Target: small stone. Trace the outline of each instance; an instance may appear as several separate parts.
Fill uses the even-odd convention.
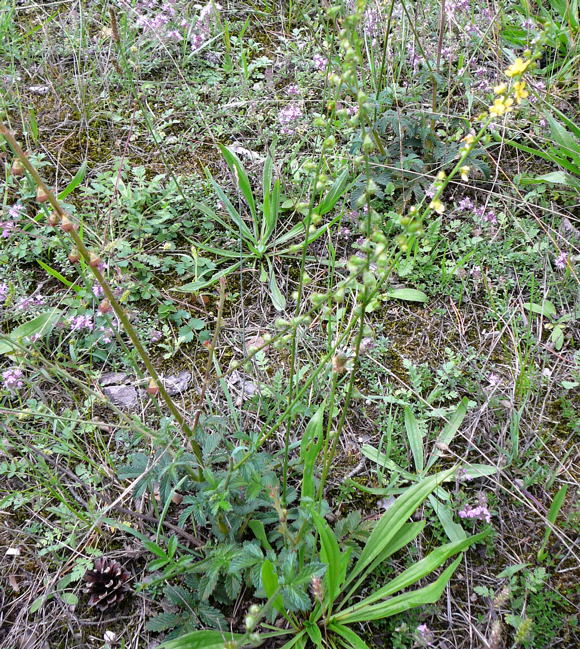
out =
[[[102,386],[116,385],[123,384],[128,382],[128,375],[123,372],[107,372],[102,374],[98,381],[98,383]]]
[[[192,373],[186,370],[185,370],[177,374],[169,376],[163,378],[163,384],[168,394],[172,396],[185,392],[188,388],[192,379]]]
[[[139,402],[138,394],[136,388],[131,385],[111,385],[103,388],[103,392],[112,403],[122,408],[131,409],[135,408]]]

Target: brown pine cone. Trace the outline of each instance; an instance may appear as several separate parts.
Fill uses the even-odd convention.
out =
[[[103,612],[114,607],[122,601],[126,594],[128,589],[127,582],[131,576],[129,572],[125,569],[115,560],[104,558],[98,558],[94,563],[94,569],[85,571],[84,580],[86,584],[84,591],[90,595],[88,604],[95,607]]]

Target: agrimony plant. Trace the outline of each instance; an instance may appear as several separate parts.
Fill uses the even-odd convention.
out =
[[[372,572],[396,552],[412,542],[424,528],[425,522],[407,522],[409,518],[432,492],[455,473],[454,468],[423,479],[405,490],[377,523],[354,564],[350,566],[351,548],[342,549],[333,531],[313,503],[310,513],[319,537],[318,559],[327,567],[321,582],[313,581],[314,605],[306,616],[290,615],[283,605],[278,574],[269,559],[263,562],[261,571],[262,585],[268,601],[261,607],[253,607],[246,619],[247,632],[243,634],[223,633],[219,631],[196,631],[162,644],[163,649],[195,649],[199,647],[218,649],[238,649],[259,645],[270,639],[291,636],[281,649],[314,647],[318,649],[340,646],[349,649],[368,649],[368,644],[351,628],[354,623],[366,622],[385,618],[425,604],[433,603],[439,598],[461,560],[463,552],[471,545],[483,539],[488,531],[440,546],[365,598],[357,600],[356,594]],[[287,621],[289,629],[282,629],[264,622],[260,631],[256,631],[257,624],[272,611],[283,616]],[[433,573],[452,557],[456,557],[430,584],[410,591],[401,592]]]

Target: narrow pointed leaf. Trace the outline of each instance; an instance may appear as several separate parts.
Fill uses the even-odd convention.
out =
[[[419,473],[423,473],[424,463],[423,436],[421,430],[413,412],[410,407],[406,407],[404,413],[404,420],[409,444],[413,457],[416,470]]]
[[[437,443],[447,446],[449,445],[457,433],[466,415],[468,400],[467,398],[463,398],[462,400],[448,422],[445,426],[437,439]],[[427,470],[432,467],[435,462],[440,456],[442,451],[435,445],[427,464]]]
[[[366,606],[350,614],[346,611],[342,612],[335,616],[334,620],[347,624],[358,622],[368,622],[392,616],[415,607],[436,602],[442,594],[445,587],[462,559],[461,554],[448,568],[444,570],[438,579],[426,587],[394,597],[382,603]]]
[[[455,468],[433,475],[410,487],[400,496],[378,522],[366,543],[358,560],[349,576],[348,581],[352,581],[358,575],[382,553],[396,535],[407,520],[432,491],[455,472]]]
[[[236,178],[238,186],[244,198],[250,209],[250,212],[255,224],[256,222],[256,209],[255,200],[247,174],[241,162],[237,156],[225,146],[219,145],[220,150],[230,169]]]
[[[329,630],[332,631],[344,639],[352,649],[369,649],[368,645],[350,628],[342,624],[333,621],[329,626]]]

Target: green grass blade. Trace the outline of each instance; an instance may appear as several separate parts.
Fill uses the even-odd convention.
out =
[[[65,189],[58,194],[58,199],[62,200],[68,196],[74,189],[82,183],[86,174],[87,164],[85,160]]]
[[[68,288],[72,288],[75,292],[81,292],[83,287],[76,286],[73,282],[69,280],[56,270],[44,262],[37,259],[37,263],[51,276],[58,280]]]

